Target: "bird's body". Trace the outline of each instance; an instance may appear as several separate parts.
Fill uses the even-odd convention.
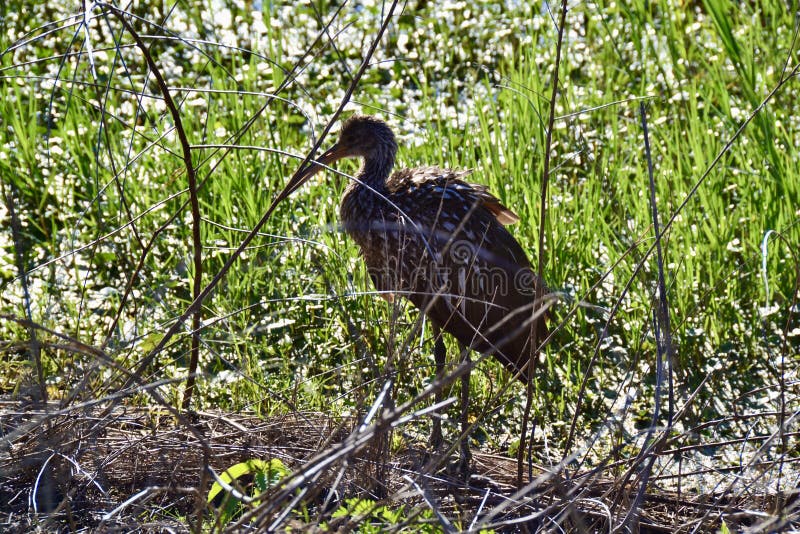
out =
[[[513,217],[485,188],[461,180],[469,173],[433,168],[416,168],[398,171],[383,183],[370,183],[369,177],[360,174],[357,181],[350,184],[343,198],[340,213],[344,229],[359,245],[372,281],[380,293],[404,295],[437,326],[453,335],[464,345],[482,353],[492,353],[513,373],[523,370],[529,356],[530,322],[535,287],[530,283],[535,279],[524,251],[498,220],[498,213],[507,220]],[[538,334],[542,340],[546,332],[543,327]]]
[[[533,272],[526,254],[504,226],[519,219],[483,186],[463,181],[470,171],[457,171],[428,167],[401,170],[391,174],[397,148],[393,133],[383,122],[373,118],[357,116],[344,123],[338,143],[320,158],[320,163],[327,164],[343,157],[363,157],[364,165],[345,191],[339,210],[343,227],[359,246],[374,285],[385,296],[399,295],[407,298],[437,326],[452,335],[462,344],[484,354],[492,354],[524,382],[529,378],[526,365],[529,359],[531,332],[535,330],[538,344],[547,334],[541,310],[534,314],[536,291],[542,296],[546,290],[543,283]],[[310,176],[319,169],[312,166],[304,174]]]

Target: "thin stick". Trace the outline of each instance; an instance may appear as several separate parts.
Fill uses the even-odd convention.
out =
[[[193,282],[193,299],[197,299],[201,292],[202,276],[202,260],[201,219],[195,168],[192,162],[191,147],[183,125],[181,115],[172,97],[168,86],[149,50],[142,39],[125,17],[125,13],[114,6],[105,3],[104,7],[116,15],[118,19],[135,41],[155,79],[163,96],[165,105],[169,111],[175,124],[175,129],[181,146],[184,166],[186,170],[190,200],[190,208],[192,219],[192,238],[194,271]],[[192,337],[189,370],[182,406],[185,411],[189,408],[192,394],[195,384],[195,376],[198,363],[200,342],[198,330],[200,326],[202,309],[198,306],[192,313]]]
[[[555,119],[555,104],[558,92],[559,72],[564,30],[567,11],[567,0],[562,0],[557,42],[555,65],[553,70],[552,87],[549,116],[544,148],[544,164],[540,198],[540,211],[538,245],[538,257],[537,272],[539,279],[543,280],[544,260],[544,241],[545,221],[547,210],[546,200],[550,171],[550,155],[552,143],[552,135]],[[539,321],[535,320],[531,324],[530,351],[528,366],[528,376],[526,402],[523,418],[517,457],[517,484],[520,489],[523,485],[523,472],[528,422],[529,422],[533,396],[533,375],[539,351],[536,340]],[[544,296],[544,285],[540,283],[535,286],[534,302],[539,302]],[[537,313],[537,306],[532,306],[532,314]]]
[[[632,521],[634,529],[638,527],[639,509],[643,500],[657,454],[657,449],[663,446],[664,438],[669,435],[669,430],[672,424],[673,413],[673,392],[671,375],[673,347],[671,337],[668,305],[663,265],[663,260],[657,208],[655,186],[645,104],[641,102],[639,108],[644,139],[644,145],[648,171],[651,209],[654,231],[656,238],[656,256],[658,275],[657,289],[658,293],[658,301],[653,312],[653,325],[657,343],[656,378],[654,397],[654,409],[650,425],[638,458],[634,466],[645,460],[646,464],[640,475],[640,484],[634,502],[628,511],[620,528],[624,531]],[[658,441],[662,443],[660,447],[651,444],[652,437],[656,430],[661,412],[661,395],[664,379],[664,361],[666,357],[669,379],[668,425]],[[633,467],[627,471],[632,474]]]
[[[13,181],[9,179],[8,190],[6,190],[5,181],[0,182],[2,192],[10,218],[10,226],[14,247],[14,257],[23,294],[23,305],[27,321],[33,321],[30,292],[26,266],[23,227],[16,209],[17,188]],[[36,373],[36,400],[43,403],[47,402],[48,398],[41,358],[41,344],[35,328],[28,326],[28,333],[30,338],[28,351],[33,368]],[[29,392],[34,394],[34,389]]]

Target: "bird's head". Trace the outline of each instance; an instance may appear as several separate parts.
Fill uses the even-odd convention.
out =
[[[397,144],[393,133],[386,123],[374,117],[369,116],[355,115],[346,120],[343,124],[339,136],[338,141],[305,169],[298,178],[298,187],[319,171],[323,169],[322,165],[329,166],[339,159],[351,157],[362,157],[365,161],[365,166],[374,165],[379,168],[389,170],[393,164],[397,149]]]
[[[393,133],[386,123],[376,118],[369,116],[356,115],[346,120],[341,129],[337,143],[322,156],[333,153],[339,157],[361,157],[368,159],[390,156],[394,158],[397,148],[395,137]]]

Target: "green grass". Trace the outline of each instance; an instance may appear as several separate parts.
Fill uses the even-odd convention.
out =
[[[738,423],[691,433],[696,425],[733,413],[777,409],[773,395],[781,380],[796,380],[799,347],[797,309],[800,185],[798,80],[789,80],[716,163],[711,164],[744,121],[796,63],[793,10],[760,1],[736,7],[722,0],[693,3],[661,1],[647,6],[600,2],[574,5],[568,14],[546,214],[544,252],[537,249],[543,154],[555,45],[552,20],[537,10],[510,12],[495,2],[480,2],[472,14],[432,3],[397,17],[373,61],[348,108],[381,115],[401,134],[400,166],[427,164],[474,169],[473,180],[487,184],[522,220],[512,231],[533,258],[542,253],[549,287],[564,294],[551,324],[563,324],[545,353],[536,384],[536,454],[541,461],[559,460],[576,409],[578,443],[593,443],[589,461],[600,461],[615,444],[630,443],[624,454],[636,454],[636,432],[651,425],[656,348],[651,321],[657,269],[654,255],[644,256],[654,240],[639,102],[647,112],[661,226],[676,215],[662,242],[675,350],[675,391],[679,406],[697,393],[677,428],[687,443],[742,435]],[[0,313],[25,317],[17,254],[29,275],[32,321],[107,351],[123,368],[133,369],[192,300],[191,225],[179,145],[162,104],[147,98],[144,115],[135,113],[137,91],[157,92],[139,51],[127,47],[124,67],[112,50],[101,52],[120,24],[109,14],[96,21],[104,37],[93,34],[99,78],[94,82],[86,54],[61,62],[55,53],[81,50],[82,33],[65,27],[45,37],[41,24],[61,18],[61,8],[22,9],[22,4],[0,8],[0,51],[14,45],[23,27],[40,37],[0,56],[0,180],[23,225],[20,235],[12,234],[8,203],[0,214]],[[379,393],[387,354],[397,359],[396,403],[413,398],[433,377],[429,329],[421,341],[409,338],[417,313],[404,307],[393,309],[373,293],[355,245],[338,230],[338,202],[345,180],[327,172],[283,203],[204,305],[198,408],[251,409],[265,416],[298,409],[362,415]],[[277,149],[303,156],[336,106],[381,10],[368,5],[362,13],[345,8],[337,48],[321,48],[299,79],[268,106],[229,154],[208,147],[192,151],[200,182],[204,283],[211,280],[297,167],[299,160],[258,148]],[[147,42],[171,86],[196,89],[175,92],[189,139],[195,145],[223,144],[264,106],[270,94],[319,29],[311,6],[284,6],[264,15],[265,32],[258,38],[239,37],[237,44],[258,53],[173,40]],[[476,435],[487,449],[504,450],[518,438],[524,394],[518,384],[497,395],[508,378],[498,365],[482,362],[471,384]],[[88,355],[64,350],[53,335],[40,331],[49,395],[62,400],[80,382],[79,397],[109,394],[122,383],[121,372],[96,364]],[[20,391],[19,369],[26,369],[28,330],[10,320],[0,324],[0,391]],[[184,331],[147,369],[146,382],[184,375],[190,338]],[[194,6],[184,5],[163,25],[188,38],[178,20],[205,25],[199,37],[217,42],[236,32]],[[766,263],[770,295],[763,290],[761,241],[770,229],[781,234],[770,239]],[[408,441],[424,442],[428,419],[402,430]],[[132,293],[120,310],[121,297],[146,250]],[[789,412],[798,408],[797,385],[784,388]],[[177,405],[182,386],[178,382],[163,389]],[[324,21],[334,13],[333,3],[316,3]],[[771,432],[774,420],[759,420],[755,432]],[[579,388],[588,372],[586,397],[578,408]],[[155,22],[166,14],[145,10],[138,14]],[[615,306],[606,341],[598,338]],[[252,13],[243,9],[241,25],[253,25]],[[56,88],[36,77],[59,75]],[[141,33],[165,33],[137,22]],[[355,163],[341,163],[339,169],[353,174]],[[309,124],[299,109],[318,120]]]

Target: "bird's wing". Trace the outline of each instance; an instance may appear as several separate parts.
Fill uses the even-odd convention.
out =
[[[435,197],[437,188],[442,195],[449,191],[457,192],[461,197],[473,203],[477,202],[492,214],[502,225],[510,225],[519,221],[519,217],[511,210],[502,204],[500,200],[490,192],[487,186],[468,182],[463,179],[472,173],[472,169],[458,171],[433,167],[420,167],[422,168],[406,169],[396,172],[388,182],[389,190],[393,192],[407,192],[412,193],[420,187],[427,188]]]
[[[484,207],[491,212],[500,223],[504,225],[514,224],[520,220],[517,214],[512,211],[505,206],[489,191],[487,187],[474,184],[466,184],[474,189],[481,200]]]
[[[397,262],[403,272],[402,283],[413,303],[430,317],[433,322],[456,337],[460,342],[480,352],[493,354],[512,371],[518,371],[528,359],[531,316],[536,288],[544,289],[544,284],[533,273],[527,256],[519,244],[503,225],[516,216],[506,208],[485,187],[462,181],[463,174],[433,168],[413,169],[413,175],[396,173],[390,181],[390,200],[403,207],[404,214],[413,224],[404,225],[395,246],[398,256],[405,255],[405,260]],[[539,321],[537,342],[547,333],[543,321]],[[400,243],[416,244],[409,247]]]

